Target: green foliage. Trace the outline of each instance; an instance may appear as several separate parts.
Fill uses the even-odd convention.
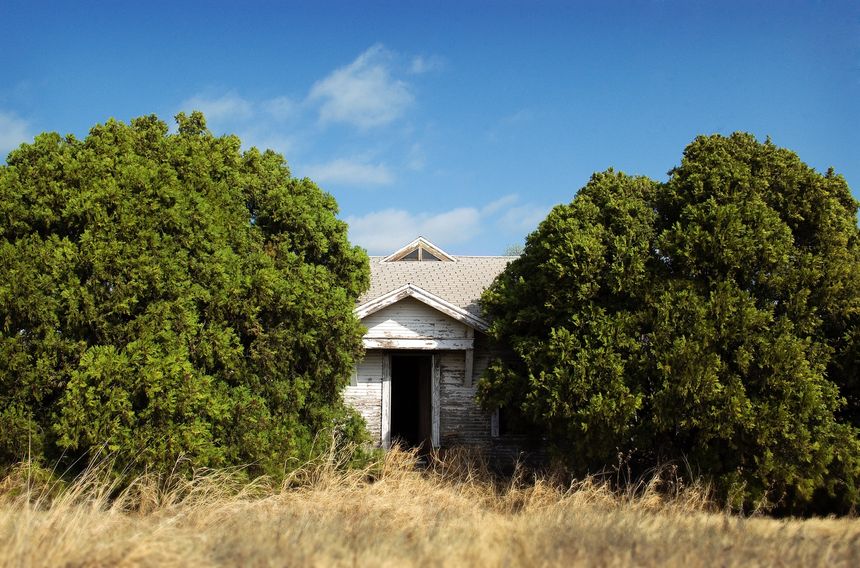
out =
[[[752,505],[767,497],[785,510],[842,510],[857,504],[860,469],[858,362],[860,350],[860,235],[856,220],[857,206],[843,178],[830,171],[822,176],[801,162],[795,154],[745,134],[696,138],[665,184],[610,171],[596,174],[570,204],[557,206],[527,241],[525,251],[485,293],[482,304],[494,319],[491,334],[514,352],[512,359],[493,364],[480,384],[480,398],[487,407],[504,405],[541,430],[571,467],[580,472],[602,469],[624,455],[642,469],[670,460],[686,461],[693,475],[705,474],[737,504]]]
[[[214,137],[206,128],[202,114],[177,115],[178,133],[169,134],[167,125],[153,116],[95,126],[84,140],[47,133],[13,151],[0,171],[0,464],[23,459],[29,446],[37,457],[69,464],[103,450],[115,456],[117,468],[172,467],[181,456],[197,467],[253,463],[254,471],[278,474],[288,458],[308,458],[316,436],[337,427],[355,439],[362,432],[340,398],[356,356],[361,353],[361,328],[351,312],[356,298],[368,285],[367,255],[347,242],[345,224],[337,219],[336,201],[308,179],[293,179],[282,157],[272,152],[242,151],[236,136]]]

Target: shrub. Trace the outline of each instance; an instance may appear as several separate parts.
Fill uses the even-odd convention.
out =
[[[574,471],[595,471],[627,455],[643,469],[668,461],[686,461],[693,474],[707,474],[724,493],[749,506],[768,498],[788,510],[849,508],[858,502],[857,362],[860,303],[860,239],[856,219],[857,206],[844,179],[830,171],[821,176],[791,152],[744,134],[696,138],[665,184],[610,171],[595,174],[569,205],[558,205],[528,239],[524,251],[483,295],[483,305],[494,319],[491,334],[516,353],[512,360],[495,362],[480,384],[480,396],[486,407],[505,406],[545,434],[558,454]]]
[[[178,133],[170,134],[166,124],[153,116],[96,125],[84,140],[47,132],[10,153],[0,173],[0,460],[9,464],[26,456],[28,446],[43,459],[82,466],[93,452],[107,450],[121,469],[170,468],[181,457],[199,467],[252,463],[258,472],[277,473],[289,457],[308,457],[315,436],[336,426],[357,437],[356,416],[344,407],[340,394],[361,347],[361,329],[352,312],[355,299],[368,285],[367,255],[347,241],[345,224],[336,218],[337,202],[308,179],[293,179],[283,157],[271,151],[242,150],[236,136],[213,137],[199,112],[177,115]]]

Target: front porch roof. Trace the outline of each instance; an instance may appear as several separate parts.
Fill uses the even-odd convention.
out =
[[[438,296],[411,283],[407,283],[382,295],[378,296],[359,305],[353,310],[358,319],[363,319],[367,316],[395,303],[407,297],[411,297],[433,308],[458,321],[482,332],[486,332],[489,327],[489,322],[483,318]]]

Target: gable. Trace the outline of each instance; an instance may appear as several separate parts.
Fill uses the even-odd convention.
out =
[[[368,315],[362,319],[362,323],[367,329],[366,338],[405,339],[467,339],[471,336],[469,326],[412,297],[407,297],[400,300]]]
[[[443,313],[456,320],[481,331],[486,331],[490,324],[484,319],[429,292],[411,284],[407,284],[362,304],[355,308],[354,312],[361,320],[373,313],[407,297],[412,297]]]
[[[436,309],[440,304],[428,305],[425,300],[410,296],[411,287],[406,287],[385,297],[386,303],[379,305],[373,305],[371,310],[364,307],[365,313],[359,314],[361,321],[369,329],[363,337],[363,344],[366,349],[455,350],[472,350],[474,341],[474,327],[457,318],[466,312],[451,312],[455,317],[448,316],[446,312]]]
[[[455,258],[450,255],[429,241],[419,236],[415,240],[388,256],[380,262],[456,262]]]

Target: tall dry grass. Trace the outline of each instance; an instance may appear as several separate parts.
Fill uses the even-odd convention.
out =
[[[762,517],[744,518],[714,509],[703,486],[685,486],[659,476],[619,493],[593,478],[568,485],[520,473],[503,482],[489,475],[485,463],[464,451],[431,457],[427,467],[418,467],[415,453],[395,450],[364,469],[344,469],[344,456],[336,452],[292,472],[280,486],[261,479],[248,485],[232,471],[201,471],[190,480],[171,474],[143,476],[121,491],[109,481],[108,466],[93,468],[68,486],[53,485],[26,466],[18,467],[0,483],[0,563],[5,566],[464,566],[763,565],[856,565],[860,554],[860,522],[851,519],[778,520]]]

